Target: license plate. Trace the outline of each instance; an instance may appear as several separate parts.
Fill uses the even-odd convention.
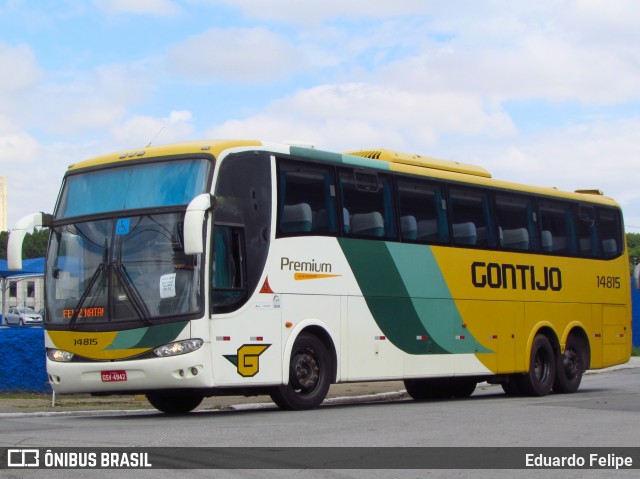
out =
[[[101,371],[101,378],[102,382],[114,382],[127,381],[127,376],[126,371],[122,370],[114,370],[112,371]]]

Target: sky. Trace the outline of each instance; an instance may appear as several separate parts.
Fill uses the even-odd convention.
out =
[[[53,211],[66,166],[110,151],[198,139],[245,138],[277,142],[298,140],[328,151],[384,148],[480,165],[500,179],[565,189],[601,189],[622,205],[627,231],[640,234],[640,8],[636,0],[321,0],[0,0],[0,174],[8,177],[8,228],[29,212]]]

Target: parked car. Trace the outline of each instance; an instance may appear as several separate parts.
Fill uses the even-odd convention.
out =
[[[16,324],[21,326],[25,325],[38,324],[43,324],[43,319],[41,315],[35,312],[33,308],[27,307],[10,307],[5,317],[6,324]]]

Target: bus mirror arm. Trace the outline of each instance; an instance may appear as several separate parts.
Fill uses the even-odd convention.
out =
[[[203,253],[204,249],[203,236],[203,228],[205,220],[205,216],[208,211],[216,207],[217,201],[215,196],[207,193],[196,196],[189,204],[186,211],[184,222],[184,252],[188,255],[193,255]]]
[[[40,212],[25,216],[20,219],[10,233],[7,246],[8,270],[22,270],[22,248],[24,239],[27,233],[31,233],[36,227],[50,227],[53,219],[52,215]]]
[[[634,267],[633,274],[634,285],[635,289],[640,289],[640,264],[639,264]]]

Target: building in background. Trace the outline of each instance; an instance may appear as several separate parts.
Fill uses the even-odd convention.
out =
[[[8,270],[7,264],[6,260],[0,259],[0,288],[1,300],[0,312],[3,316],[11,306],[27,306],[32,308],[37,311],[44,307],[44,258],[23,259],[23,269],[19,271]]]
[[[0,231],[8,231],[7,220],[7,192],[8,188],[7,183],[7,176],[0,176]]]

